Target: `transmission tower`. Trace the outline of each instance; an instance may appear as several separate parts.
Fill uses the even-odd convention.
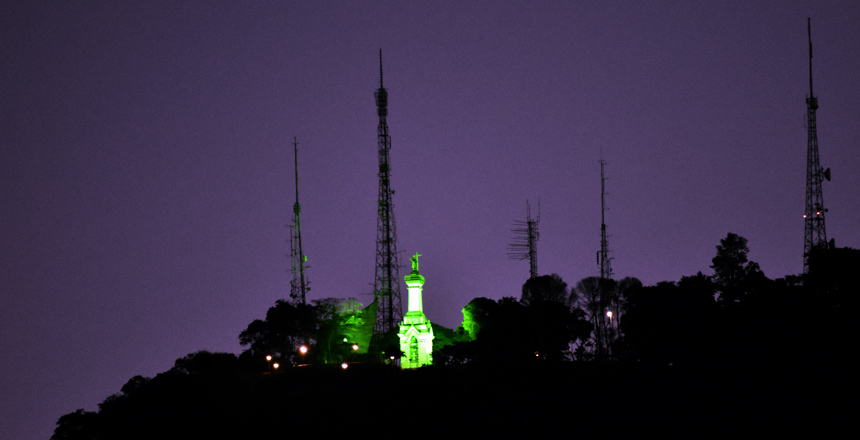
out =
[[[399,273],[399,267],[396,242],[396,231],[392,197],[394,192],[391,187],[389,154],[391,145],[387,120],[387,90],[383,87],[382,64],[382,54],[380,48],[380,86],[375,94],[379,123],[378,128],[379,182],[377,236],[376,245],[376,267],[374,283],[375,299],[378,305],[375,333],[382,335],[398,326],[403,317],[402,312]]]
[[[309,289],[305,273],[307,256],[303,254],[300,221],[300,213],[301,209],[299,203],[297,153],[297,139],[294,137],[295,181],[296,179],[296,200],[293,207],[294,217],[293,225],[290,226],[291,232],[291,257],[292,269],[291,292],[290,296],[293,301],[299,301],[304,305],[306,302],[306,294]]]
[[[804,241],[804,263],[803,268],[804,274],[808,273],[810,253],[816,248],[826,246],[827,240],[825,225],[825,214],[828,210],[824,208],[822,189],[822,184],[824,179],[830,180],[830,169],[822,170],[819,160],[816,119],[816,111],[818,107],[818,101],[813,93],[812,64],[811,19],[808,18],[809,54],[809,75],[810,95],[806,98],[807,110],[807,124],[808,134],[807,157],[806,186],[806,201],[804,217],[805,222]]]
[[[601,237],[600,250],[597,256],[597,262],[600,272],[600,277],[610,279],[612,278],[611,259],[609,256],[608,242],[607,237],[605,219],[605,186],[604,165],[607,163],[602,159],[599,160],[601,173]]]
[[[527,200],[527,219],[524,221],[518,220],[514,220],[513,237],[513,243],[509,245],[507,253],[510,259],[521,261],[529,258],[530,266],[530,278],[535,278],[538,276],[537,267],[537,249],[536,245],[539,238],[538,226],[540,218],[540,204],[538,204],[538,214],[536,218],[532,218],[530,212],[530,205]]]

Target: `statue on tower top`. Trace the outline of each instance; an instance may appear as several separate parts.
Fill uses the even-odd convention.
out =
[[[412,265],[412,271],[416,273],[420,272],[419,271],[419,266],[418,257],[422,256],[422,255],[417,253],[410,258]]]

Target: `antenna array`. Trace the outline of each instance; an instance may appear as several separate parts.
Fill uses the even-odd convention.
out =
[[[512,230],[514,242],[509,245],[507,254],[510,259],[522,261],[529,258],[530,266],[530,278],[535,278],[538,276],[537,267],[537,249],[536,244],[539,238],[539,234],[538,227],[540,219],[540,204],[538,204],[538,215],[534,220],[531,216],[529,203],[527,200],[527,219],[524,221],[518,220],[514,220],[514,227]]]

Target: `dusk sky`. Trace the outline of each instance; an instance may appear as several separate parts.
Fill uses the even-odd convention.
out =
[[[860,2],[746,1],[514,2],[485,1],[393,2],[35,1],[5,3],[0,18],[0,277],[0,439],[48,439],[59,416],[81,408],[91,410],[135,375],[151,376],[171,368],[175,359],[199,350],[240,352],[238,333],[289,292],[289,228],[294,200],[292,137],[297,136],[304,249],[309,258],[310,299],[355,297],[366,306],[372,301],[377,213],[377,123],[374,92],[379,85],[379,49],[383,51],[384,83],[389,92],[392,180],[400,262],[420,251],[425,313],[431,321],[453,328],[461,324],[461,308],[474,297],[518,297],[529,272],[528,262],[507,259],[513,221],[526,219],[526,200],[540,204],[539,273],[560,275],[569,285],[599,273],[595,257],[600,245],[600,158],[606,159],[606,221],[615,277],[635,276],[647,285],[709,270],[719,240],[731,231],[749,239],[750,256],[771,279],[801,272],[807,136],[805,118],[808,83],[807,18],[811,16],[821,164],[832,169],[833,181],[824,183],[827,234],[839,246],[860,247],[858,192],[860,185]]]

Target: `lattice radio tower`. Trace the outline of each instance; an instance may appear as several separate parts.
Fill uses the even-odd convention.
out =
[[[609,253],[605,219],[605,186],[604,165],[607,163],[602,159],[599,160],[601,173],[601,237],[600,250],[597,256],[597,262],[600,272],[600,277],[603,278],[611,279],[613,274],[611,267],[611,262],[612,258],[609,257]]]
[[[514,220],[513,237],[513,243],[509,245],[507,253],[510,259],[522,261],[529,258],[530,266],[530,278],[534,278],[538,277],[537,264],[537,242],[539,238],[539,232],[538,228],[540,217],[540,204],[538,204],[538,214],[536,218],[532,218],[530,212],[530,205],[527,200],[527,217],[526,221]]]
[[[376,250],[376,267],[374,283],[375,299],[378,305],[375,331],[376,335],[382,335],[399,325],[403,318],[401,302],[399,268],[396,241],[396,231],[392,197],[394,192],[391,187],[389,155],[391,144],[387,122],[387,90],[383,87],[382,64],[382,54],[380,48],[380,86],[375,95],[379,119],[378,132],[379,178],[378,215]]]
[[[293,225],[290,226],[291,232],[290,240],[291,242],[291,258],[292,270],[291,291],[290,296],[293,301],[299,301],[304,305],[306,302],[306,294],[309,289],[305,273],[307,256],[303,254],[302,247],[302,240],[300,222],[300,214],[301,208],[299,203],[297,155],[297,141],[294,136],[295,179],[296,183],[296,200],[293,207],[294,217]]]
[[[811,19],[808,19],[809,53],[809,75],[810,95],[806,98],[807,110],[807,124],[808,134],[807,157],[806,186],[806,201],[804,217],[805,222],[804,241],[804,260],[803,268],[804,274],[808,273],[809,256],[813,249],[827,245],[827,238],[825,226],[825,214],[828,210],[824,208],[822,189],[822,184],[824,179],[830,180],[830,169],[823,170],[819,162],[819,157],[816,122],[816,111],[818,107],[818,101],[813,93],[812,64]]]

